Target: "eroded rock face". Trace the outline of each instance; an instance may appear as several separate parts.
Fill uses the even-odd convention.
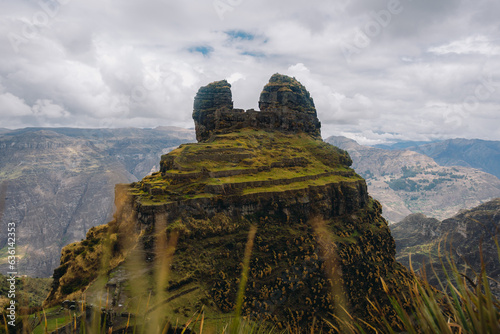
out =
[[[259,104],[261,111],[237,109],[233,108],[232,96],[229,83],[225,80],[214,82],[200,88],[195,98],[193,116],[195,123],[197,140],[201,142],[209,140],[215,134],[227,133],[242,128],[251,128],[295,133],[304,132],[309,134],[316,138],[321,138],[320,128],[321,124],[318,120],[314,103],[308,91],[294,78],[279,74],[274,74],[264,88],[261,94]]]
[[[233,110],[233,106],[231,89],[231,85],[225,80],[214,82],[206,86],[200,88],[194,100],[194,105],[193,118],[195,122],[197,140],[200,141],[207,139],[215,129],[218,122],[220,122],[220,113],[216,113],[223,110],[229,112]]]
[[[223,109],[232,110],[233,108],[232,96],[231,89],[231,85],[225,80],[221,80],[223,81],[214,82],[206,86],[200,88],[194,100],[194,111],[208,111],[212,110]]]
[[[159,127],[155,129],[126,129],[30,128],[14,130],[9,133],[0,136],[0,203],[5,198],[5,206],[0,205],[0,226],[6,231],[8,222],[16,222],[19,262],[17,268],[19,274],[35,277],[50,277],[59,263],[62,247],[68,244],[85,238],[88,228],[106,223],[111,219],[113,212],[114,187],[116,183],[137,181],[158,167],[160,155],[182,143],[194,140],[194,132],[189,130]],[[0,273],[8,272],[8,257],[0,257]],[[0,249],[7,245],[8,237],[7,232],[0,232]]]

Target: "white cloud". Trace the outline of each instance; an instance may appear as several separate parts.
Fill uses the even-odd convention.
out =
[[[500,45],[496,45],[494,41],[492,41],[487,37],[483,35],[478,35],[474,36],[470,36],[464,39],[454,41],[440,46],[434,47],[429,48],[429,52],[441,55],[452,53],[461,54],[479,54],[489,56],[500,55]]]
[[[37,100],[35,104],[32,108],[33,113],[35,117],[59,118],[69,117],[70,113],[68,112],[61,106],[53,103],[53,101],[45,99]]]
[[[233,84],[242,79],[244,80],[246,76],[238,72],[236,72],[232,74],[227,78],[227,81],[231,84]]]
[[[18,117],[30,115],[31,113],[31,109],[25,102],[25,101],[14,95],[8,92],[0,95],[0,114],[4,120],[14,115]]]
[[[393,137],[411,139],[446,137],[478,137],[500,140],[500,135],[494,126],[500,105],[500,42],[497,36],[499,3],[494,0],[463,1],[451,0],[400,0],[402,12],[392,17],[348,63],[341,49],[342,42],[350,42],[354,31],[362,30],[374,20],[374,14],[388,9],[388,0],[315,1],[313,5],[297,0],[225,2],[231,7],[220,16],[210,1],[156,1],[142,2],[137,0],[85,1],[69,1],[52,16],[35,1],[0,1],[0,110],[3,126],[77,126],[81,127],[178,125],[192,128],[191,112],[194,95],[199,87],[213,81],[226,78],[231,82],[235,108],[256,108],[260,92],[272,74],[278,72],[294,76],[304,84],[314,98],[325,136],[343,133],[361,134],[366,142],[389,140]],[[8,40],[9,33],[23,37],[16,51]],[[464,101],[475,101],[473,110],[464,107]],[[487,90],[481,87],[484,78],[491,78]],[[44,12],[50,19],[46,22],[40,22]]]

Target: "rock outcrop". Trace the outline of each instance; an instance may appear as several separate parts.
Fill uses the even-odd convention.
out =
[[[317,115],[313,99],[303,85],[294,78],[279,74],[274,74],[266,85],[261,93],[259,101],[259,107],[261,111],[294,111],[309,114],[316,117]]]
[[[270,322],[281,328],[293,328],[298,332],[325,332],[334,331],[322,319],[335,323],[334,314],[343,314],[342,308],[369,322],[373,320],[367,298],[378,303],[391,320],[390,303],[380,281],[381,276],[395,294],[404,292],[411,277],[407,270],[395,260],[395,245],[386,222],[382,217],[380,204],[368,196],[365,181],[349,168],[352,161],[346,152],[324,142],[319,137],[319,127],[312,101],[296,80],[275,75],[264,90],[260,112],[241,112],[230,109],[229,85],[225,82],[214,83],[200,90],[195,101],[195,119],[199,143],[184,145],[162,157],[160,171],[138,182],[117,187],[117,215],[106,227],[92,229],[84,242],[65,247],[60,267],[54,273],[54,286],[46,304],[79,297],[84,290],[88,301],[93,291],[95,305],[106,301],[98,298],[103,282],[107,282],[107,293],[114,312],[135,312],[139,309],[149,314],[156,310],[181,324],[187,322],[193,312],[203,308],[206,315],[205,327],[212,326],[235,309],[249,232],[257,228],[248,269],[248,283],[243,288],[242,314],[255,319]],[[98,275],[95,258],[105,258],[106,270],[101,270],[101,279],[93,281]],[[312,120],[310,130],[301,120]],[[145,302],[151,298],[153,307],[148,309]],[[177,241],[175,255],[172,250],[173,239]],[[293,88],[280,90],[276,85]],[[160,283],[150,284],[159,277]],[[265,122],[265,117],[277,122]],[[116,322],[113,329],[121,328]]]
[[[233,108],[232,96],[229,83],[225,80],[212,83],[199,89],[194,101],[193,117],[195,124],[197,140],[201,142],[209,140],[214,134],[226,133],[243,128],[251,128],[282,131],[292,133],[305,132],[316,138],[321,138],[320,126],[313,100],[304,86],[294,78],[278,74],[274,74],[260,95],[259,107],[261,111],[237,109]]]
[[[221,127],[221,113],[233,113],[233,105],[231,89],[231,85],[225,80],[214,82],[206,86],[200,88],[194,100],[194,105],[193,118],[195,122],[196,134],[197,140],[200,141],[208,139],[213,131]]]

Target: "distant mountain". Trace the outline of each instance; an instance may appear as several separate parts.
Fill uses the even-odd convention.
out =
[[[17,227],[17,252],[20,256],[19,273],[48,278],[59,264],[61,248],[69,243],[83,239],[90,227],[103,224],[109,221],[113,212],[114,190],[115,184],[133,182],[156,170],[161,156],[185,142],[194,141],[194,131],[171,127],[151,129],[85,129],[63,128],[31,128],[14,130],[0,136],[0,216],[2,229],[6,230],[7,222],[15,222]],[[0,269],[5,272],[7,249],[7,233],[0,233]]]
[[[388,150],[360,145],[353,140],[343,137],[337,137],[333,136],[326,139],[325,141],[348,151],[353,161],[353,168],[366,179],[370,194],[382,203],[384,217],[391,222],[398,222],[411,213],[422,213],[440,220],[451,216],[461,209],[469,209],[493,198],[500,197],[500,181],[497,177],[474,168],[458,166],[454,167],[440,166],[431,157],[409,150]]]
[[[389,144],[379,144],[373,145],[373,147],[378,148],[390,150],[402,150],[407,148],[412,147],[428,144],[436,142],[437,141],[400,141],[402,142],[398,142]]]
[[[7,133],[11,131],[12,131],[12,130],[5,128],[0,128],[0,135]]]
[[[478,273],[480,269],[480,245],[481,245],[487,273],[491,278],[490,282],[500,282],[500,261],[495,242],[500,226],[500,197],[472,209],[463,211],[446,220],[440,221],[425,216],[421,214],[414,214],[407,217],[400,222],[391,226],[391,232],[396,242],[397,257],[398,261],[408,267],[410,254],[413,268],[418,271],[426,263],[426,274],[436,285],[437,281],[429,262],[434,261],[434,268],[443,282],[444,276],[438,257],[438,247],[444,256],[449,256],[451,247],[451,254],[459,269],[464,270],[469,266]],[[496,295],[500,295],[500,283],[494,283],[492,287]]]
[[[500,141],[488,141],[476,139],[452,139],[444,141],[409,147],[408,149],[428,156],[432,158],[439,164],[443,166],[463,166],[476,168],[494,175],[500,178]]]

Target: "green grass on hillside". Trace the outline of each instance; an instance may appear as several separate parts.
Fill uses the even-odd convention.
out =
[[[237,185],[241,190],[240,195],[303,189],[310,186],[362,179],[347,167],[352,163],[347,153],[333,146],[304,134],[295,135],[251,129],[243,129],[227,134],[217,135],[212,141],[192,144],[184,144],[161,159],[174,162],[174,168],[147,177],[130,189],[130,194],[135,197],[142,205],[151,206],[161,205],[165,203],[190,199],[215,197],[213,193],[206,192],[205,186]],[[235,176],[209,177],[207,172],[236,171],[244,171]],[[183,181],[176,180],[183,175],[191,177]],[[309,176],[310,180],[303,180]]]

